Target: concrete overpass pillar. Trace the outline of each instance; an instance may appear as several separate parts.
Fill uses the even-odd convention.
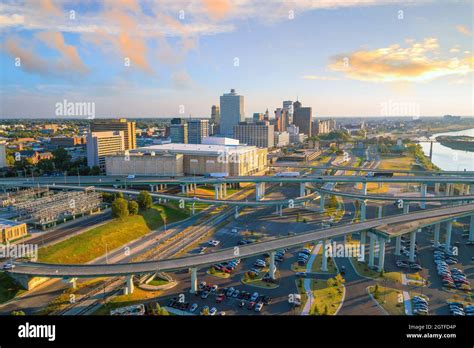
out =
[[[380,220],[383,216],[383,205],[379,205],[381,206],[378,206],[378,217]]]
[[[381,272],[384,268],[385,252],[385,248],[386,242],[385,238],[378,237],[379,243],[379,250],[378,267],[378,271]]]
[[[327,258],[326,249],[327,241],[328,240],[324,239],[322,245],[322,260],[321,271],[326,271],[328,270],[327,263]]]
[[[299,197],[302,197],[306,195],[306,183],[302,183],[304,182],[300,183],[300,190]]]
[[[256,183],[256,199],[257,201],[261,200],[264,196],[264,183]]]
[[[227,195],[227,184],[223,184],[223,189],[224,187],[223,193],[224,191],[224,197],[228,196]]]
[[[445,248],[446,251],[450,251],[451,239],[452,229],[452,225],[453,221],[449,221],[447,222],[446,231]]]
[[[416,231],[412,231],[410,234],[410,246],[409,257],[409,261],[414,262],[415,260],[415,253],[416,235]]]
[[[134,291],[133,275],[130,275],[126,276],[126,283],[125,294],[128,295],[132,294]]]
[[[421,183],[421,194],[422,198],[426,198],[427,190],[427,184],[423,183],[422,185]],[[422,209],[426,209],[426,201],[422,201],[420,204],[420,208]]]
[[[269,274],[271,278],[271,279],[275,280],[276,278],[276,273],[275,260],[275,256],[276,252],[275,251],[271,251],[270,253],[269,262]]]
[[[363,182],[362,185],[362,193],[363,195],[367,195],[367,182]]]
[[[365,262],[365,248],[367,233],[367,231],[364,231],[360,232],[360,255],[358,259],[358,261],[363,262]]]
[[[186,187],[185,186],[187,185],[182,184],[184,185],[181,185],[182,190],[182,194],[186,194]]]
[[[320,196],[320,212],[324,212],[325,208],[325,194],[321,193]]]
[[[410,204],[408,202],[404,202],[403,207],[403,214],[408,214],[409,212],[409,208]]]
[[[196,214],[195,213],[195,202],[193,202],[192,205],[192,215]]]
[[[214,184],[215,198],[217,201],[219,198],[219,186],[221,185],[217,184]]]
[[[395,254],[396,256],[400,256],[401,254],[401,235],[397,236],[396,235],[395,244]]]
[[[439,195],[437,194],[439,194],[440,183],[435,183],[434,188],[435,194]]]
[[[435,224],[434,233],[434,246],[435,248],[439,246],[440,229],[440,223],[436,223],[438,224]]]
[[[150,192],[154,192],[153,186],[154,187],[151,183],[149,186],[150,186]]]
[[[360,222],[364,222],[366,219],[366,200],[360,200]]]
[[[375,237],[373,234],[369,234],[369,241],[370,239],[369,246],[369,261],[368,266],[370,267],[374,267],[375,248]]]
[[[197,268],[191,268],[191,287],[190,292],[193,293],[193,294],[197,292],[198,285],[197,282]]]
[[[281,218],[283,215],[283,205],[280,205],[279,208],[279,214]]]
[[[471,215],[470,220],[469,235],[468,240],[472,242],[474,242],[474,215]]]

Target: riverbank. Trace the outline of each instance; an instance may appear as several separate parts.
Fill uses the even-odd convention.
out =
[[[474,152],[474,137],[466,136],[439,136],[435,139],[442,145],[448,147],[455,150],[468,151]]]

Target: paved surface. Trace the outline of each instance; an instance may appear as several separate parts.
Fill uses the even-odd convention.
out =
[[[196,256],[146,262],[139,262],[131,264],[89,265],[61,265],[34,263],[18,263],[12,272],[22,274],[51,277],[86,277],[123,275],[154,272],[159,271],[170,271],[193,267],[203,267],[236,258],[235,248],[229,248],[214,253]],[[428,210],[395,216],[391,216],[380,219],[373,219],[358,223],[345,225],[317,231],[241,246],[238,250],[238,257],[243,258],[262,254],[268,251],[289,247],[294,247],[325,239],[333,239],[347,234],[371,229],[381,225],[401,223],[416,220],[439,217],[440,221],[452,219],[453,214],[460,214],[471,215],[474,211],[474,204]]]

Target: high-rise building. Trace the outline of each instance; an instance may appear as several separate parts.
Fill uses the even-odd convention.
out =
[[[4,143],[0,144],[0,168],[7,167],[6,144],[2,144]]]
[[[220,107],[215,105],[212,105],[211,110],[211,120],[209,123],[209,133],[210,135],[219,134],[220,125],[221,121],[220,111]]]
[[[220,107],[215,105],[212,105],[211,110],[211,122],[218,125],[221,121],[220,111]]]
[[[231,89],[230,93],[223,94],[220,98],[220,104],[221,120],[220,129],[219,133],[227,136],[232,136],[233,132],[233,128],[241,122],[245,122],[244,105],[244,97],[239,95],[235,91],[235,89]]]
[[[98,166],[103,170],[105,169],[105,156],[115,154],[126,150],[124,146],[124,131],[106,131],[104,132],[89,132],[87,136],[87,161],[89,167]]]
[[[233,127],[233,138],[238,139],[241,143],[253,146],[264,148],[274,147],[274,126],[267,121],[262,121],[260,122],[252,123],[242,122],[237,125]]]
[[[202,143],[202,139],[209,136],[209,120],[199,119],[190,119],[192,120],[188,120],[187,125],[188,124],[187,130],[188,134],[188,143],[191,144],[200,144]]]
[[[136,148],[136,122],[130,121],[123,118],[117,119],[94,120],[91,122],[90,129],[91,132],[96,132],[119,131],[123,131],[124,135],[124,142],[125,150],[131,150]]]
[[[264,115],[264,120],[269,121],[270,117],[269,116],[269,112],[268,108],[267,108]]]
[[[299,101],[293,102],[293,123],[300,128],[300,132],[308,136],[312,135],[312,107],[302,107],[302,105]]]
[[[275,111],[275,116],[276,124],[275,122],[276,127],[276,131],[280,132],[284,132],[288,126],[289,124],[288,111],[287,109],[277,108]]]
[[[264,115],[263,113],[253,113],[253,122],[258,122],[263,121],[265,116]]]
[[[293,122],[293,102],[291,101],[283,101],[283,109],[287,111],[288,119],[288,124],[292,124]]]
[[[170,137],[172,143],[188,143],[188,125],[185,120],[178,118],[173,118],[170,125],[169,129],[169,133]]]

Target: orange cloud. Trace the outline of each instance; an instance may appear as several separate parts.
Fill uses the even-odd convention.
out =
[[[419,81],[425,81],[440,77],[452,75],[464,75],[474,71],[472,63],[472,57],[460,59],[456,58],[442,59],[438,57],[438,50],[439,46],[437,40],[433,38],[429,38],[419,43],[412,41],[408,41],[409,46],[404,48],[397,44],[385,48],[381,48],[370,51],[366,50],[361,50],[345,55],[339,55],[332,58],[329,67],[330,69],[344,73],[346,77],[358,80],[378,82]]]
[[[87,72],[88,69],[81,59],[75,46],[66,44],[63,37],[62,33],[58,32],[41,32],[35,35],[47,45],[61,54],[61,60],[60,58],[61,65],[63,65],[65,69],[72,69],[78,72],[83,73]]]
[[[457,26],[456,27],[457,31],[464,35],[468,36],[472,36],[472,32],[465,26],[463,25],[459,25]]]
[[[35,54],[32,50],[23,47],[18,43],[20,42],[19,38],[14,37],[10,37],[5,40],[3,45],[3,49],[8,55],[14,59],[19,58],[20,68],[26,71],[30,72],[43,74],[48,73],[49,68],[48,66],[48,62]],[[12,59],[12,64],[16,63]]]
[[[225,17],[230,10],[231,6],[230,1],[228,0],[203,0],[203,3],[211,18],[217,20],[219,20]]]

